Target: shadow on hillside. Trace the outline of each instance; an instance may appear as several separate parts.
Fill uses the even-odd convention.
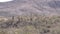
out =
[[[47,3],[49,4],[48,5],[53,8],[60,8],[60,1],[51,1]]]

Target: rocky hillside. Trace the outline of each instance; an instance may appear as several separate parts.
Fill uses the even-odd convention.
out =
[[[59,15],[60,13],[60,3],[59,5],[60,1],[58,0],[14,0],[14,1],[2,3],[0,3],[0,16],[10,16],[23,15],[30,15],[31,13],[38,14],[51,15]]]

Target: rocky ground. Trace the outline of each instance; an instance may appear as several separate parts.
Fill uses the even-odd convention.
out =
[[[60,1],[58,0],[14,0],[14,1],[2,3],[0,3],[0,34],[60,34],[60,3],[59,5]]]

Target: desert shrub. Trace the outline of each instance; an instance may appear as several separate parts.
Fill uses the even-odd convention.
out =
[[[7,34],[7,31],[6,31],[2,29],[0,29],[0,34]]]
[[[37,33],[42,34],[42,33],[45,34],[50,32],[49,28],[50,29],[51,27],[51,30],[54,26],[60,24],[60,16],[50,16],[38,15],[33,15],[29,16],[21,15],[22,16],[18,16],[14,17],[16,16],[12,17],[12,19],[10,19],[2,23],[1,21],[0,26],[0,28],[6,29],[11,28],[18,28],[14,30],[14,33],[17,34],[21,34],[19,33],[24,34],[39,34]],[[58,33],[56,34],[59,34],[60,31],[56,30],[55,29],[54,31],[52,29],[51,34],[53,31],[55,34],[55,31]],[[5,31],[1,31],[2,34],[5,33]],[[57,24],[57,23],[58,23],[59,24]],[[2,32],[3,32],[4,33],[2,33]]]

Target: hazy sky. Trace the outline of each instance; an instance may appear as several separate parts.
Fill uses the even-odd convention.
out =
[[[0,0],[0,2],[8,2],[13,0]]]

